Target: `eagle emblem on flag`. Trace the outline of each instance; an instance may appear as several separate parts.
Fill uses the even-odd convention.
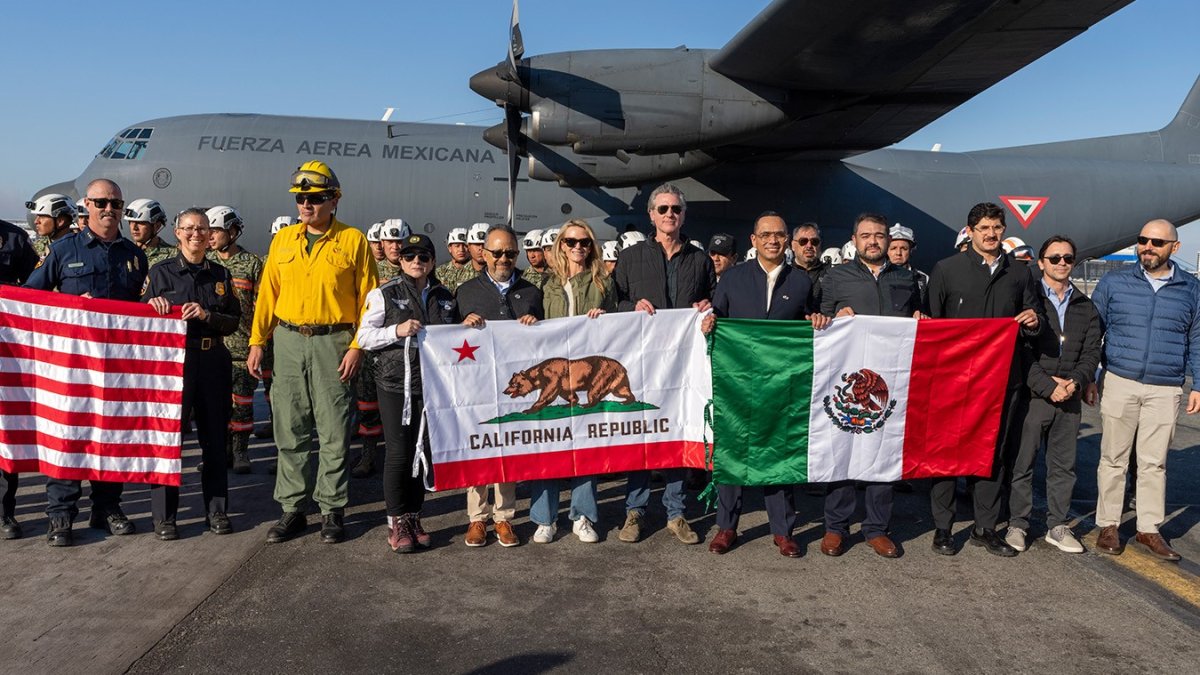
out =
[[[849,433],[871,433],[883,427],[897,405],[897,401],[891,398],[889,388],[882,376],[871,370],[865,368],[851,373],[842,373],[841,378],[842,385],[834,387],[834,394],[826,396],[823,401],[824,410],[838,428]]]

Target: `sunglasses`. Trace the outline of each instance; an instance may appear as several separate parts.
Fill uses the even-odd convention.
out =
[[[819,247],[821,243],[820,238],[813,237],[813,238],[804,237],[800,237],[792,240],[794,244],[798,244],[800,247],[811,245],[815,247]]]
[[[314,205],[321,205],[329,201],[333,198],[333,195],[326,193],[314,193],[312,194],[296,194],[295,198],[296,204],[301,205],[307,202],[308,203]]]
[[[659,215],[663,215],[670,211],[675,214],[680,214],[684,211],[682,205],[675,204],[675,205],[658,205],[655,210]]]
[[[107,209],[111,205],[112,209],[122,210],[126,202],[122,199],[94,198],[87,197],[86,199],[94,204],[98,209]]]
[[[429,254],[423,253],[407,253],[401,255],[401,259],[406,262],[413,262],[414,260],[418,260],[422,263],[427,263],[431,262],[432,258]]]
[[[564,237],[558,240],[566,246],[564,247],[571,248],[579,247],[586,248],[591,247],[593,242],[591,238],[570,238]]]
[[[1045,256],[1043,259],[1054,265],[1064,262],[1069,265],[1073,265],[1076,259],[1074,255],[1068,254],[1063,255],[1057,255]]]
[[[516,259],[520,252],[516,250],[503,250],[495,251],[485,248],[485,250],[495,258],[499,259],[501,258],[512,259]]]
[[[1139,245],[1145,245],[1149,244],[1156,248],[1165,246],[1167,244],[1176,242],[1178,240],[1173,240],[1157,238],[1151,238],[1142,236],[1138,236],[1136,240]]]

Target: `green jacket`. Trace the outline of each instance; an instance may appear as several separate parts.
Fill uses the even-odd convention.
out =
[[[571,278],[571,288],[575,303],[576,315],[583,315],[592,308],[599,308],[609,312],[617,311],[617,297],[615,285],[610,276],[603,278],[604,291],[599,290],[592,281],[589,272],[585,271]],[[568,305],[567,294],[557,275],[548,272],[543,288],[545,319],[568,317]]]

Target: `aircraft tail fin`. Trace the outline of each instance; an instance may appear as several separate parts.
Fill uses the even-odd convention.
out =
[[[1200,135],[1200,78],[1198,78],[1189,92],[1175,117],[1162,131],[1164,135],[1180,133],[1190,135]]]

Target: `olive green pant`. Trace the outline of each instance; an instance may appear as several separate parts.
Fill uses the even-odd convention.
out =
[[[348,500],[348,482],[346,459],[349,444],[352,397],[349,383],[339,380],[338,368],[352,338],[351,331],[340,331],[327,335],[306,337],[281,326],[274,331],[274,379],[271,399],[274,439],[279,453],[274,498],[285,511],[303,511],[309,498],[319,506],[322,514],[343,510]],[[310,463],[311,438],[314,428],[319,442],[317,468]]]

